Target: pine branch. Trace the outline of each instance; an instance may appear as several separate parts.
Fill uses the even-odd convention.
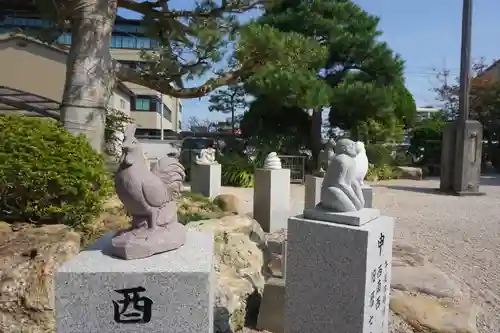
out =
[[[259,8],[264,5],[272,2],[272,0],[252,0],[246,5],[242,5],[240,1],[232,1],[228,2],[224,1],[222,6],[210,9],[190,10],[170,10],[172,9],[165,10],[168,0],[152,2],[137,2],[134,0],[118,0],[118,6],[123,8],[156,18],[160,19],[163,18],[173,19],[182,18],[208,18],[217,17],[225,13],[234,14],[246,12],[250,10]]]

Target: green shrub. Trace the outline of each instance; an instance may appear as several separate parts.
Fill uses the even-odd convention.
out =
[[[18,116],[0,116],[0,220],[11,221],[25,221],[35,223],[61,223],[74,227],[82,227],[91,221],[101,210],[103,202],[111,192],[112,184],[102,156],[94,151],[83,136],[75,137],[70,134],[57,122],[50,119]]]
[[[430,168],[440,164],[441,156],[442,133],[446,122],[439,119],[428,119],[421,122],[411,131],[409,152],[415,156],[421,157],[417,165],[429,167]]]
[[[392,165],[394,163],[394,159],[391,155],[391,148],[385,146],[380,144],[371,144],[366,146],[366,152],[368,159],[370,163],[376,166]]]
[[[259,153],[254,160],[245,155],[235,154],[227,154],[219,156],[218,160],[222,167],[221,181],[223,186],[248,187],[253,187],[254,183],[254,174],[256,169],[263,167],[265,156],[263,153]]]
[[[409,166],[413,163],[411,154],[405,151],[398,151],[395,155],[393,159],[396,166]]]
[[[395,167],[390,165],[386,165],[380,166],[370,165],[366,176],[366,180],[371,181],[386,180],[397,179],[401,177],[401,171],[399,170]]]
[[[180,223],[185,225],[191,222],[202,220],[217,218],[220,218],[226,215],[231,215],[224,212],[220,206],[216,201],[199,194],[188,191],[183,191],[181,200],[178,204],[178,218]]]

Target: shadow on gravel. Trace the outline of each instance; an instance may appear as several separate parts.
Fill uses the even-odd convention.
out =
[[[439,195],[444,195],[446,194],[437,190],[439,189],[433,188],[416,187],[410,186],[389,185],[379,185],[379,187],[384,187],[388,189],[406,191],[419,193],[423,193]]]
[[[490,175],[486,176],[482,176],[480,181],[480,185],[491,186],[500,186],[500,176],[498,175]]]

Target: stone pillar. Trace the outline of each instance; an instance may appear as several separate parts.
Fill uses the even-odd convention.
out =
[[[283,228],[287,228],[287,221],[289,216],[290,206],[290,169],[257,169],[255,172],[254,191],[253,206],[253,214],[254,218],[261,226],[265,232],[272,232]]]
[[[263,290],[263,294],[258,316],[257,329],[277,333],[283,333],[284,331],[283,324],[285,295],[285,278],[280,278],[272,277],[267,280]]]
[[[123,260],[106,255],[114,233],[109,233],[102,237],[92,246],[61,266],[55,274],[55,312],[57,333],[94,333],[98,332],[107,333],[113,332],[128,333],[146,332],[155,333],[164,333],[167,327],[170,333],[213,333],[213,308],[214,304],[213,281],[213,237],[212,233],[188,232],[186,244],[177,250],[137,260]]]
[[[320,201],[321,185],[322,187],[323,177],[319,177],[312,175],[306,175],[305,180],[305,186],[304,209],[310,209],[315,208]]]
[[[191,187],[191,192],[202,194],[203,196],[213,198],[220,194],[221,186],[221,164],[199,164],[193,163],[191,167],[190,175],[191,179],[190,181]]]
[[[365,208],[373,208],[373,189],[372,187],[367,185],[363,185],[362,188],[363,198],[364,196],[365,202]]]
[[[287,249],[287,270],[285,296],[284,333],[314,332],[319,333],[341,332],[346,333],[388,333],[389,298],[394,219],[381,215],[378,210],[365,208],[358,212],[346,213],[331,213],[318,210],[305,210],[303,215],[290,218],[288,224]]]

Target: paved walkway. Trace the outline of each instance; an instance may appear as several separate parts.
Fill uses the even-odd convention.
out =
[[[473,301],[485,309],[486,316],[480,320],[482,324],[481,332],[497,332],[500,327],[500,176],[483,177],[481,191],[486,193],[486,196],[474,197],[456,197],[437,194],[432,190],[439,187],[439,180],[435,179],[419,181],[402,180],[381,182],[374,184],[374,207],[379,208],[384,214],[396,217],[395,237],[420,248],[436,265],[459,281],[464,289],[470,291]],[[304,187],[299,185],[291,185],[291,215],[300,213],[303,209]],[[253,189],[246,189],[225,187],[222,192],[234,194],[243,199],[246,211],[252,212]]]

